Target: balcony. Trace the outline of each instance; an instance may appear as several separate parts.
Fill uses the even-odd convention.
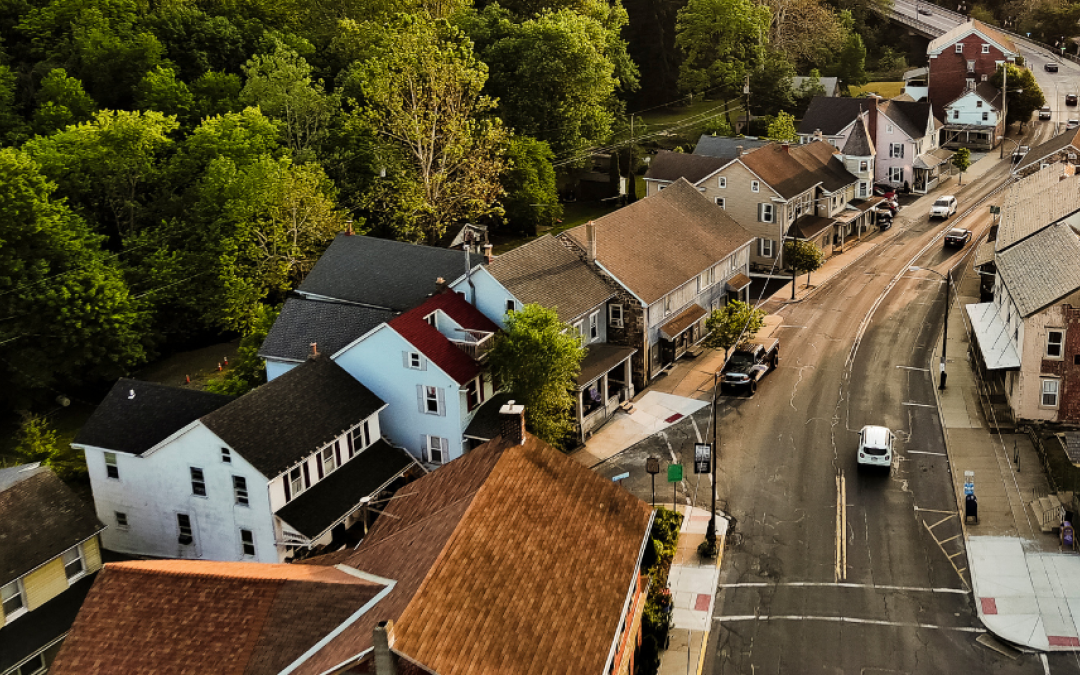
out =
[[[461,334],[460,338],[449,338],[452,343],[467,354],[476,361],[481,361],[485,359],[494,342],[494,333],[470,329],[457,329],[454,333]]]

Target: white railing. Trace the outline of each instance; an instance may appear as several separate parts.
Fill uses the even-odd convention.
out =
[[[464,334],[463,339],[449,339],[452,343],[465,352],[472,358],[479,361],[486,357],[487,353],[493,345],[494,341],[494,333],[469,329],[459,329],[458,332]]]

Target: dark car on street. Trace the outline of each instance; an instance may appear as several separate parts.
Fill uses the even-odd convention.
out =
[[[1045,106],[1040,109],[1038,116],[1038,120],[1050,120],[1052,115],[1051,107]]]
[[[1045,64],[1044,69],[1047,72],[1058,72],[1058,64],[1054,62],[1049,62]]]
[[[952,228],[946,235],[944,239],[944,245],[952,247],[963,247],[971,240],[972,234],[970,230],[963,228]]]
[[[1065,100],[1066,105],[1072,106],[1077,105],[1078,97],[1076,93],[1071,93],[1066,95]]]
[[[772,338],[748,341],[739,345],[725,365],[721,378],[720,387],[722,392],[755,394],[759,380],[776,368],[779,358],[779,340]]]

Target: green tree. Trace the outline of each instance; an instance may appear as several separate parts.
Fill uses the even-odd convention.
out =
[[[793,109],[795,102],[792,81],[795,71],[788,59],[780,51],[770,50],[763,54],[761,66],[750,73],[751,100],[751,110],[754,115],[774,115],[780,111]]]
[[[60,196],[68,197],[73,207],[91,221],[108,230],[116,237],[131,235],[139,229],[149,196],[146,191],[160,174],[162,157],[174,144],[169,135],[178,125],[175,119],[155,111],[133,112],[104,110],[96,114],[91,122],[71,126],[50,136],[31,139],[23,147],[40,166],[43,173],[58,184]]]
[[[539,227],[552,227],[562,216],[562,207],[558,199],[555,172],[552,167],[553,153],[546,143],[526,136],[515,136],[510,139],[507,150],[508,170],[502,179],[506,196],[503,201],[507,220],[515,230],[535,234]]]
[[[761,62],[765,43],[768,38],[770,21],[769,9],[750,0],[690,0],[678,13],[676,32],[676,44],[684,56],[680,69],[679,88],[687,93],[701,93],[718,88],[726,98],[736,96],[741,92],[744,75],[754,66]]]
[[[795,118],[802,118],[812,101],[814,97],[826,95],[826,91],[821,82],[821,72],[816,68],[811,70],[809,75],[794,92],[795,105],[793,109]]]
[[[990,83],[999,90],[1007,86],[1007,104],[1006,125],[1017,122],[1023,124],[1031,119],[1034,112],[1046,104],[1045,97],[1034,76],[1030,70],[1006,63],[1001,65],[990,79]],[[1005,67],[1009,69],[1005,77]]]
[[[16,97],[16,77],[14,72],[7,66],[0,63],[0,142],[17,140],[22,135],[24,128],[24,123],[17,110]],[[0,51],[0,57],[2,57],[2,51]]]
[[[783,258],[785,264],[792,272],[792,299],[795,299],[797,274],[805,271],[808,275],[808,285],[810,274],[820,268],[824,262],[824,256],[820,248],[812,242],[800,240],[789,240],[784,243]]]
[[[767,138],[777,141],[786,142],[798,140],[798,135],[796,130],[793,116],[781,110],[769,124],[768,129]]]
[[[347,76],[359,83],[364,99],[363,116],[383,141],[379,150],[384,157],[388,180],[376,183],[365,203],[370,212],[389,222],[398,239],[435,242],[444,234],[448,225],[500,213],[497,201],[502,195],[501,175],[505,169],[506,130],[498,119],[490,117],[496,102],[481,93],[487,77],[485,65],[477,61],[468,38],[445,22],[433,22],[414,17],[399,17],[393,25],[381,29],[388,39],[372,51],[371,58],[355,65]]]
[[[155,111],[174,116],[179,120],[191,122],[195,111],[195,100],[193,94],[185,83],[177,79],[175,71],[171,67],[158,66],[147,73],[135,88],[135,103],[137,108],[146,111]]]
[[[244,67],[247,81],[240,95],[240,101],[246,105],[260,107],[263,113],[280,123],[284,143],[299,161],[313,160],[326,134],[326,128],[339,106],[337,96],[325,93],[322,81],[312,79],[312,67],[298,52],[283,43],[278,43],[273,53],[253,56]]]
[[[56,387],[102,378],[114,378],[146,359],[149,339],[145,313],[128,288],[113,258],[103,254],[101,240],[62,200],[54,197],[55,185],[49,182],[27,154],[10,148],[0,150],[0,213],[6,214],[0,221],[0,314],[0,379],[6,383],[0,397],[23,402]]]
[[[847,37],[838,55],[836,63],[832,69],[841,82],[844,89],[865,84],[869,81],[865,68],[866,55],[867,51],[861,36],[856,32],[850,32]]]
[[[242,82],[239,76],[233,73],[207,71],[191,83],[189,87],[195,99],[197,115],[200,119],[216,115],[220,115],[240,111],[243,107],[240,102],[240,93],[242,89]]]
[[[82,451],[73,449],[69,443],[61,442],[56,431],[49,424],[45,417],[23,411],[22,416],[23,420],[17,433],[14,453],[20,462],[29,463],[39,462],[52,470],[64,481],[76,480],[87,476],[85,457]]]
[[[34,113],[33,124],[34,131],[41,135],[47,135],[70,125],[89,121],[96,110],[96,104],[83,88],[81,81],[74,77],[70,77],[63,68],[54,68],[42,79],[36,95],[38,106]]]
[[[576,378],[586,352],[581,343],[581,336],[559,320],[555,310],[530,303],[518,311],[508,312],[506,319],[506,331],[497,335],[488,357],[492,372],[497,381],[513,393],[516,402],[525,406],[526,423],[531,432],[555,447],[562,447],[573,428],[574,397],[571,392],[576,391]]]
[[[75,25],[72,41],[74,51],[72,71],[84,83],[92,97],[104,107],[118,109],[128,109],[132,107],[134,89],[146,73],[162,63],[165,55],[165,48],[152,33],[138,29],[133,24],[120,21],[111,21],[94,8],[84,12]]]
[[[765,311],[738,300],[733,300],[721,308],[712,310],[706,321],[706,329],[708,333],[704,343],[707,348],[724,350],[725,355],[730,348],[742,342],[752,340],[756,334],[764,325]]]
[[[242,395],[267,382],[265,361],[257,354],[280,312],[280,307],[274,308],[264,305],[259,305],[256,310],[253,324],[250,330],[241,338],[235,362],[231,364],[224,378],[210,382],[205,389],[214,393],[236,396]]]
[[[951,159],[951,163],[960,173],[958,184],[962,186],[962,179],[963,173],[971,166],[970,155],[970,150],[967,148],[960,148],[955,151]]]

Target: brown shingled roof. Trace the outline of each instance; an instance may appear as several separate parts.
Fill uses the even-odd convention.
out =
[[[595,220],[597,260],[607,272],[645,303],[652,303],[752,241],[754,237],[725,212],[686,181],[681,179],[656,194]],[[586,229],[584,224],[561,234],[583,250],[587,248]],[[745,157],[751,157],[767,149],[762,148]]]
[[[825,141],[814,141],[803,145],[792,145],[774,144],[759,149],[741,158],[744,164],[785,199],[791,199],[819,184],[831,192],[856,182],[857,178],[845,169],[842,162],[835,156],[836,149]]]

